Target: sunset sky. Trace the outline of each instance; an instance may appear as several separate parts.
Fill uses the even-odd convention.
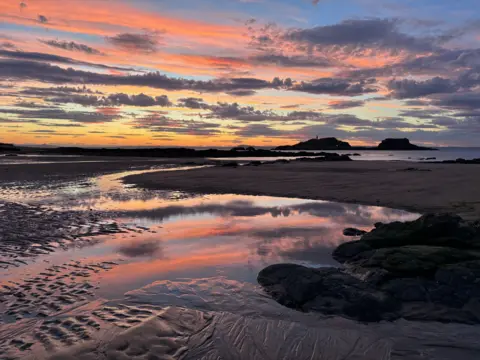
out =
[[[477,0],[108,0],[1,0],[0,5],[0,142],[20,144],[44,144],[90,146],[229,146],[241,144],[268,146],[293,143],[316,136],[332,136],[358,144],[373,144],[387,137],[409,137],[414,143],[442,146],[480,146],[480,13]]]

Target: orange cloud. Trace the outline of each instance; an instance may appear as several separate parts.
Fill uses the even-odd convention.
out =
[[[164,16],[139,9],[117,1],[113,2],[88,0],[63,0],[60,5],[58,0],[36,0],[29,3],[27,8],[20,11],[18,3],[10,1],[1,1],[0,6],[0,19],[6,22],[50,28],[70,32],[109,36],[122,32],[139,32],[145,29],[154,32],[162,33],[167,37],[181,37],[192,43],[231,45],[245,39],[239,26],[211,24],[190,19],[182,19],[170,16]],[[46,20],[42,21],[37,20],[39,15],[45,16]]]

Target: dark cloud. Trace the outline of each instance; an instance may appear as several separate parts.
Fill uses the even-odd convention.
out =
[[[94,91],[85,87],[76,87],[60,86],[58,87],[41,88],[35,87],[29,87],[19,91],[19,95],[36,96],[34,97],[64,96],[67,94],[103,94],[98,91]]]
[[[416,75],[435,75],[440,73],[444,75],[456,76],[459,70],[480,67],[480,49],[441,49],[434,53],[423,56],[409,57],[393,64],[372,68],[361,69],[345,71],[341,73],[342,76],[355,79],[361,79],[373,77],[382,77]]]
[[[411,106],[427,106],[428,104],[428,102],[424,100],[416,99],[412,100],[408,100],[404,102],[406,105]]]
[[[245,122],[258,122],[265,121],[288,122],[302,121],[306,120],[313,121],[324,121],[324,114],[316,111],[292,111],[286,114],[282,114],[269,110],[260,110],[256,109],[252,106],[243,106],[237,103],[227,103],[219,102],[216,104],[207,104],[200,98],[184,98],[179,100],[177,106],[195,109],[209,110],[209,112],[200,116],[205,118],[216,119],[228,119],[237,120]]]
[[[458,77],[457,82],[458,86],[462,88],[472,88],[480,85],[480,66],[477,66],[473,68],[468,70],[463,73]]]
[[[71,95],[63,96],[46,98],[46,101],[49,102],[59,104],[63,104],[70,103],[79,104],[85,106],[98,106],[99,104],[99,99],[98,97],[94,95],[89,95],[73,94]]]
[[[394,117],[379,119],[375,121],[371,120],[367,120],[361,119],[354,115],[346,114],[337,114],[325,116],[325,120],[327,124],[331,125],[340,126],[346,126],[358,128],[365,128],[388,129],[401,128],[399,129],[408,128],[435,128],[435,126],[427,124],[417,124],[409,123],[398,117]]]
[[[34,131],[30,131],[30,133],[54,133],[57,131],[53,130],[32,130]]]
[[[226,93],[232,96],[237,96],[242,97],[255,95],[256,93],[256,91],[252,90],[232,90],[234,91],[229,91]]]
[[[200,98],[188,97],[190,98],[182,98],[178,100],[177,106],[182,107],[194,109],[207,109],[211,106],[206,103]]]
[[[145,107],[154,106],[170,106],[173,104],[169,101],[168,96],[164,95],[155,97],[150,96],[142,93],[137,95],[129,95],[122,93],[118,93],[116,94],[112,94],[107,97],[103,99],[106,104],[103,105],[124,105]]]
[[[69,136],[78,137],[85,136],[85,134],[76,134],[72,133],[58,132],[54,130],[33,130],[28,132],[28,133],[33,134],[41,134],[51,136]]]
[[[401,80],[391,80],[388,84],[388,89],[391,90],[391,96],[399,99],[416,98],[423,97],[434,94],[447,93],[452,93],[458,91],[458,87],[453,80],[437,77],[436,77],[428,80],[420,81],[407,79]]]
[[[352,100],[348,101],[337,101],[329,103],[329,108],[332,109],[338,110],[339,109],[345,109],[358,107],[362,106],[366,103],[365,102],[360,100]]]
[[[43,62],[64,64],[75,65],[82,65],[89,66],[106,69],[111,69],[123,71],[133,71],[133,68],[128,68],[112,66],[81,61],[66,57],[50,54],[35,52],[12,51],[6,50],[0,50],[0,58],[13,59],[23,60],[26,62],[18,61],[17,66],[33,66],[33,62],[29,63],[27,62],[32,61],[36,61]],[[2,64],[12,64],[9,66],[15,66],[15,61],[2,60]],[[49,66],[53,68],[54,67],[46,64],[36,64],[39,66],[43,66],[46,70]]]
[[[116,46],[123,49],[130,51],[135,51],[145,53],[153,53],[157,51],[157,46],[159,45],[158,36],[155,34],[143,34],[123,33],[110,37],[106,37],[107,41]]]
[[[257,137],[261,136],[268,137],[293,138],[295,137],[284,131],[272,128],[270,125],[262,124],[250,124],[246,126],[235,132],[235,135],[243,137]]]
[[[59,104],[72,103],[79,104],[85,106],[95,106],[99,107],[118,106],[122,105],[143,107],[160,106],[171,106],[172,104],[166,95],[154,97],[142,93],[137,95],[130,95],[122,93],[118,93],[105,96],[103,96],[75,94],[65,95],[47,98],[46,101]]]
[[[18,107],[34,109],[50,109],[53,107],[50,105],[46,105],[38,103],[32,102],[22,101],[21,101],[14,103],[13,106]]]
[[[27,120],[15,118],[10,118],[0,117],[0,123],[5,124],[5,123],[8,124],[14,123],[12,124],[27,123],[33,123],[35,124],[39,122],[38,120],[30,120],[32,119]]]
[[[461,110],[465,111],[480,110],[480,92],[462,92],[451,94],[445,94],[439,95],[434,97],[432,103],[437,106],[451,110]],[[468,116],[468,113],[463,114]]]
[[[66,111],[62,109],[37,109],[33,110],[29,109],[20,109],[4,108],[0,109],[0,113],[3,113],[15,115],[20,119],[37,119],[60,120],[65,120],[82,123],[103,123],[113,121],[122,117],[119,115],[111,115],[95,112],[73,111]]]
[[[48,18],[46,16],[42,15],[38,15],[38,17],[37,18],[40,23],[45,24],[48,22]]]
[[[294,84],[291,88],[292,90],[316,94],[342,95],[345,96],[357,96],[359,95],[377,92],[377,89],[373,86],[377,80],[372,79],[356,81],[340,78],[321,78],[310,82],[302,82],[298,84]]]
[[[146,129],[152,132],[160,132],[181,134],[201,136],[206,135],[215,135],[220,133],[220,124],[202,121],[184,120],[171,119],[163,113],[154,113],[149,115],[135,119],[131,124],[135,129]]]
[[[17,79],[34,80],[51,83],[64,84],[69,83],[115,85],[143,86],[168,90],[188,90],[200,92],[214,92],[251,91],[263,89],[281,89],[318,94],[325,94],[351,96],[372,93],[378,90],[372,86],[376,83],[374,79],[355,81],[339,78],[323,78],[308,82],[295,83],[289,78],[283,79],[275,78],[271,81],[253,78],[221,78],[207,81],[168,77],[157,72],[138,75],[117,75],[84,71],[71,68],[67,69],[48,64],[30,61],[18,60],[0,59],[0,80],[13,80]],[[7,52],[13,54],[18,52]]]
[[[50,127],[56,127],[54,128],[61,127],[84,127],[85,125],[77,123],[38,123],[39,126]]]
[[[403,33],[399,29],[399,21],[395,19],[380,19],[363,19],[347,20],[337,24],[317,27],[306,29],[294,29],[288,31],[282,36],[284,40],[307,44],[311,46],[322,47],[350,47],[351,50],[358,50],[358,47],[373,48],[380,48],[394,50],[404,49],[415,52],[426,52],[433,51],[438,49],[438,45],[447,40],[441,36],[425,38],[419,38]]]
[[[274,65],[281,67],[333,67],[334,63],[329,59],[317,56],[289,56],[273,54],[262,54],[251,58],[250,60],[257,64]]]
[[[445,112],[444,111],[444,110],[437,108],[428,108],[426,109],[412,109],[404,110],[400,111],[399,115],[403,117],[409,117],[423,119],[432,119]]]
[[[103,53],[98,50],[91,47],[90,46],[72,41],[68,42],[69,41],[49,40],[38,40],[41,42],[49,46],[69,51],[73,51],[80,52],[87,54],[96,55],[103,55]]]
[[[47,64],[30,61],[12,60],[0,60],[0,79],[5,80],[23,79],[26,80],[34,80],[52,83],[63,84],[69,83],[115,85],[120,85],[143,86],[154,88],[158,88],[175,91],[176,90],[190,90],[200,92],[227,92],[237,90],[252,90],[278,87],[283,86],[284,82],[279,79],[271,82],[264,80],[252,78],[224,78],[213,80],[203,81],[169,77],[158,72],[139,75],[120,75],[104,74],[77,70],[70,68],[66,69]]]
[[[227,119],[231,119],[249,121],[263,121],[268,119],[271,120],[277,116],[276,114],[270,111],[265,111],[257,110],[251,106],[243,107],[237,103],[218,103],[217,105],[213,105],[209,106],[211,113],[206,117],[214,118]]]

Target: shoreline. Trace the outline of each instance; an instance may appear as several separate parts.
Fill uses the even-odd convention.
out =
[[[196,193],[260,195],[301,198],[386,207],[421,213],[436,212],[449,212],[457,214],[467,219],[480,219],[480,190],[475,179],[480,179],[480,166],[456,164],[423,163],[372,161],[352,161],[350,162],[314,162],[264,165],[233,168],[217,167],[205,169],[191,170],[187,173],[180,171],[173,173],[154,173],[130,176],[121,179],[124,183],[147,189],[179,190]]]

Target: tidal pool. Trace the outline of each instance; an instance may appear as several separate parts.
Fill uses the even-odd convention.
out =
[[[355,227],[369,231],[376,222],[406,221],[418,218],[417,214],[387,208],[290,198],[237,195],[194,195],[171,193],[166,197],[164,192],[153,192],[127,188],[123,190],[113,179],[118,177],[109,175],[96,180],[104,190],[94,196],[81,196],[72,201],[70,197],[57,199],[50,204],[59,209],[63,207],[76,211],[100,211],[118,222],[126,231],[122,233],[98,236],[96,244],[66,251],[60,251],[37,259],[36,263],[19,269],[10,269],[8,277],[21,278],[24,270],[34,273],[43,267],[59,264],[73,260],[83,262],[115,262],[119,264],[107,272],[92,275],[91,280],[100,285],[97,294],[105,298],[116,298],[129,291],[159,280],[173,281],[219,277],[254,284],[259,271],[266,266],[275,263],[287,262],[318,266],[331,266],[337,264],[331,257],[332,250],[341,243],[353,239],[343,236],[342,232],[345,227]]]
[[[30,274],[40,273],[45,268],[71,261],[83,263],[100,262],[115,262],[119,264],[106,272],[90,275],[99,287],[97,294],[105,298],[121,297],[125,292],[145,286],[154,281],[194,279],[217,277],[254,284],[258,273],[264,267],[274,263],[288,262],[316,266],[328,266],[337,265],[331,256],[332,250],[342,242],[352,240],[342,235],[344,227],[353,227],[370,230],[376,222],[384,222],[413,220],[420,215],[394,209],[312,200],[263,196],[190,194],[176,191],[156,191],[140,189],[124,185],[121,179],[127,175],[155,171],[191,170],[196,168],[164,165],[160,168],[131,170],[59,183],[46,184],[40,189],[34,185],[12,187],[0,192],[0,198],[43,206],[60,211],[84,213],[95,212],[118,223],[124,232],[98,236],[88,246],[74,247],[38,257],[34,263],[4,271],[0,276],[1,280],[18,281]]]

